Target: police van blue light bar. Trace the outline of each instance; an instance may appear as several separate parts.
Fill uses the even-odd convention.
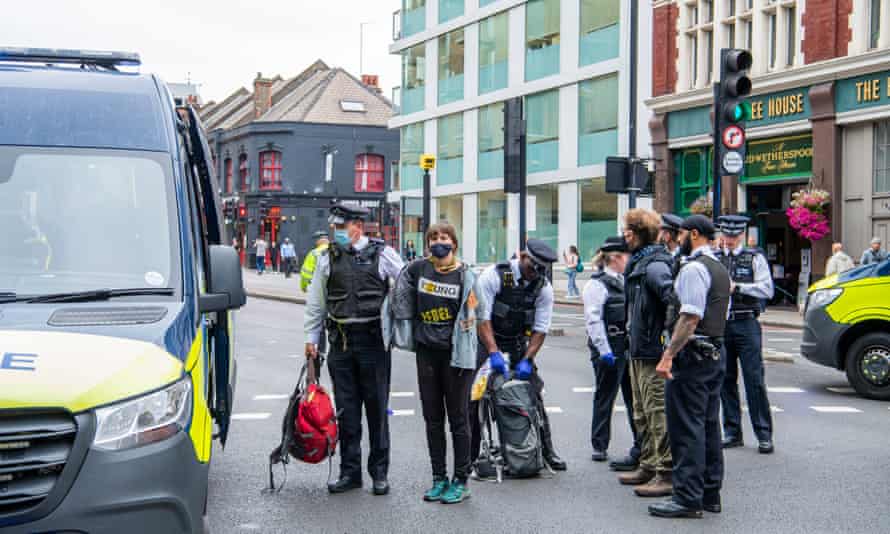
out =
[[[138,53],[124,52],[66,49],[32,48],[0,47],[0,62],[62,63],[75,64],[92,64],[106,66],[141,66],[141,60]]]

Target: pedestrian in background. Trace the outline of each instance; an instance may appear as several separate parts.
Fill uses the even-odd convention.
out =
[[[874,263],[880,263],[888,258],[888,252],[881,249],[882,243],[880,237],[873,237],[870,244],[870,248],[865,250],[862,255],[860,261],[860,265],[868,265]]]
[[[772,299],[774,292],[773,282],[766,258],[755,250],[744,247],[742,235],[747,228],[749,218],[741,215],[724,215],[717,220],[726,248],[715,255],[728,270],[732,283],[732,295],[730,311],[725,331],[726,371],[721,395],[724,424],[724,448],[742,447],[743,443],[738,377],[741,366],[750,420],[758,441],[759,452],[765,454],[773,453],[773,424],[767,392],[762,353],[762,330],[758,318],[762,309],[762,301]]]
[[[417,254],[413,240],[408,240],[403,250],[403,257],[404,261],[409,262],[413,261],[417,258]]]
[[[626,245],[622,237],[609,237],[598,250],[593,262],[595,271],[583,291],[584,312],[595,385],[592,408],[591,439],[593,461],[606,461],[611,432],[611,418],[616,397],[620,386],[622,390],[628,419],[634,438],[634,445],[629,456],[639,458],[639,445],[633,421],[633,403],[629,380],[625,382],[624,378],[627,372],[626,346],[627,342],[624,273],[628,257]]]
[[[284,264],[284,269],[286,278],[290,278],[297,260],[295,248],[293,244],[291,243],[289,238],[285,238],[281,248],[281,257]]]
[[[841,273],[847,270],[854,268],[854,262],[852,258],[844,252],[842,243],[837,242],[832,245],[832,256],[827,260],[825,273],[826,277],[835,274]]]
[[[666,409],[673,461],[673,491],[671,500],[648,507],[650,514],[661,517],[701,517],[703,509],[716,514],[722,510],[720,495],[723,477],[723,455],[720,439],[720,391],[724,371],[721,347],[731,292],[729,274],[710,249],[709,242],[715,232],[714,224],[706,216],[694,215],[683,221],[681,233],[682,254],[688,258],[678,275],[675,286],[680,306],[680,316],[657,367],[658,374],[666,380]]]
[[[257,274],[260,275],[264,274],[266,257],[268,246],[267,242],[261,237],[259,237],[255,240],[254,245],[256,253],[256,266]]]
[[[578,274],[578,267],[581,260],[577,247],[572,244],[563,254],[564,262],[566,266],[566,272],[568,279],[567,293],[566,298],[576,298],[580,296],[580,294],[576,284],[576,278]]]
[[[663,335],[667,322],[667,312],[674,299],[672,273],[674,259],[664,246],[656,242],[661,218],[654,211],[636,208],[628,211],[624,217],[624,236],[632,255],[625,271],[630,365],[630,372],[633,394],[634,423],[641,440],[642,449],[639,466],[635,471],[618,476],[622,484],[637,486],[633,489],[637,495],[643,497],[667,496],[671,494],[671,451],[666,425],[664,399],[665,380],[655,372],[663,350]]]
[[[471,467],[471,447],[469,401],[476,363],[478,346],[476,315],[478,289],[476,275],[456,257],[458,239],[455,227],[445,221],[430,226],[426,233],[425,242],[431,257],[415,260],[407,266],[397,280],[391,304],[395,319],[403,318],[412,323],[411,334],[416,355],[418,384],[432,469],[433,485],[422,497],[426,502],[459,503],[470,497],[468,483]],[[447,444],[445,428],[446,414],[450,425],[454,462],[453,478],[448,480],[446,456]]]

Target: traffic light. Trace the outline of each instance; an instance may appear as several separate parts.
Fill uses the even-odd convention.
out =
[[[260,201],[259,204],[259,218],[261,219],[265,219],[268,215],[268,207],[265,201]]]
[[[751,94],[752,83],[747,73],[752,64],[752,56],[746,49],[722,49],[720,56],[720,80],[714,87],[714,135],[713,186],[714,202],[713,215],[715,219],[720,216],[722,177],[743,175],[746,155],[746,140],[745,123],[751,116],[751,108],[747,98]]]
[[[520,193],[524,183],[526,168],[526,126],[523,116],[523,100],[521,96],[504,101],[504,192],[509,193]]]
[[[247,219],[248,214],[246,205],[242,204],[238,206],[238,219],[242,219],[240,220]]]

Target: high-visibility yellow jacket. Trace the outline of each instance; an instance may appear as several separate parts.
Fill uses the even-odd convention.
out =
[[[315,271],[318,258],[321,254],[328,246],[326,243],[318,246],[307,254],[301,268],[301,281],[300,285],[303,292],[306,292],[308,289]]]

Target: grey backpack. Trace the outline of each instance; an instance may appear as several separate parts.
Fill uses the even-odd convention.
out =
[[[508,380],[494,390],[494,412],[500,443],[500,451],[508,476],[513,477],[536,477],[545,466],[542,450],[541,435],[542,417],[539,411],[536,392],[533,385],[529,381]]]

